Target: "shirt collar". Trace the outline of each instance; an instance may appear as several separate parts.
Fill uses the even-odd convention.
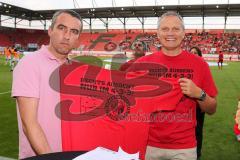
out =
[[[69,63],[70,59],[67,57],[65,61],[63,62],[58,59],[48,50],[48,46],[42,45],[40,51],[40,53],[42,53],[48,58],[51,60],[54,60],[58,62],[58,63],[62,63],[67,62]]]

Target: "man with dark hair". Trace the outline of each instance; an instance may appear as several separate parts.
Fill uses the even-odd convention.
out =
[[[181,49],[181,44],[185,35],[183,19],[176,12],[170,11],[162,15],[159,19],[157,33],[162,46],[161,50],[148,56],[145,56],[137,60],[136,63],[157,63],[167,67],[167,72],[162,75],[163,80],[171,80],[173,83],[178,82],[184,96],[180,100],[175,109],[167,111],[162,111],[154,112],[151,116],[159,117],[158,121],[154,121],[150,125],[148,144],[146,152],[146,160],[191,160],[197,160],[195,130],[196,122],[196,103],[205,112],[209,114],[215,113],[216,109],[216,101],[217,89],[212,78],[208,64],[201,58]]]
[[[52,29],[53,29],[57,21],[57,19],[59,16],[59,15],[63,13],[71,15],[71,16],[77,18],[80,22],[81,20],[81,24],[82,23],[82,19],[80,15],[76,12],[72,10],[60,10],[58,11],[54,14],[52,18],[52,22],[50,26]],[[84,25],[81,25],[79,29],[80,29],[80,32],[82,32],[83,26]]]
[[[121,71],[125,71],[139,58],[143,56],[145,56],[146,48],[146,47],[143,41],[140,41],[138,40],[134,42],[132,46],[133,46],[133,49],[132,58],[134,58],[129,61],[121,65],[119,70]]]
[[[55,107],[60,99],[60,94],[52,89],[49,84],[49,79],[52,72],[62,64],[68,62],[67,58],[72,49],[77,47],[79,41],[79,37],[82,30],[83,24],[79,14],[71,10],[60,10],[53,15],[52,23],[48,31],[48,34],[50,38],[50,42],[48,46],[42,46],[41,49],[22,58],[15,68],[13,73],[12,96],[16,98],[17,104],[19,131],[19,157],[20,159],[32,156],[53,152],[57,152],[62,151],[61,134],[61,120],[56,117],[55,112]],[[59,84],[57,78],[55,84]]]

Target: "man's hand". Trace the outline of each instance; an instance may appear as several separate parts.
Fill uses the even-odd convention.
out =
[[[184,94],[192,98],[200,98],[202,89],[197,86],[192,80],[185,78],[180,78],[178,82],[179,82],[183,95]],[[198,100],[198,103],[202,111],[207,112],[205,113],[212,114],[216,112],[216,110],[217,102],[215,97],[211,97],[207,94],[206,93],[206,97],[204,101],[202,101]]]
[[[199,98],[201,94],[201,88],[198,87],[192,80],[185,78],[180,78],[178,82],[179,82],[183,95],[184,94],[192,98]]]

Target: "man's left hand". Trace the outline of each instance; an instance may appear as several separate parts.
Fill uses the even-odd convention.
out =
[[[201,94],[201,88],[198,87],[192,80],[185,78],[180,78],[178,81],[180,85],[183,95],[184,94],[190,97],[195,98],[199,98]]]

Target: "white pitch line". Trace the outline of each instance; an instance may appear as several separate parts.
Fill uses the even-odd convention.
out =
[[[1,157],[0,155],[0,160],[17,160],[15,159],[14,159],[6,157]]]
[[[0,93],[0,95],[7,94],[7,93],[11,93],[11,91],[6,91],[8,92],[4,92]],[[0,158],[0,160],[1,160],[1,159]]]

